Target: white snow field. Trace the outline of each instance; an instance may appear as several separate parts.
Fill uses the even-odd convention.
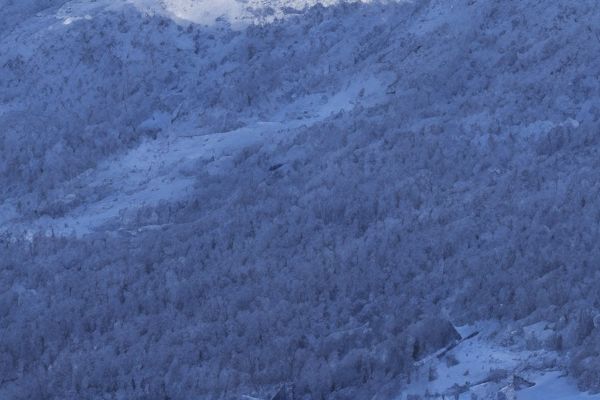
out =
[[[274,399],[285,400],[357,399],[380,400],[452,399],[563,400],[600,399],[600,272],[600,174],[600,3],[596,1],[417,0],[401,1],[231,0],[0,0],[0,399]]]

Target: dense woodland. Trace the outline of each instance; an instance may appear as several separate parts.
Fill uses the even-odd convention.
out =
[[[169,134],[166,125],[148,123],[165,114],[169,125],[192,120],[201,132],[222,132],[242,126],[250,119],[267,119],[304,96],[332,97],[351,81],[373,75],[388,79],[379,102],[367,105],[358,96],[353,109],[334,113],[320,121],[284,130],[277,144],[251,145],[230,156],[224,168],[210,170],[214,159],[200,160],[188,174],[194,178],[193,195],[131,211],[122,219],[85,236],[4,231],[0,248],[0,397],[15,399],[146,399],[239,398],[240,394],[264,395],[285,382],[294,382],[297,394],[306,399],[392,398],[408,379],[415,362],[448,343],[449,327],[492,318],[513,326],[545,320],[555,332],[548,340],[528,345],[560,353],[559,365],[576,377],[582,388],[600,390],[600,293],[598,289],[600,249],[600,82],[599,2],[553,1],[456,1],[451,15],[433,19],[434,1],[317,6],[277,21],[234,31],[225,21],[213,26],[184,25],[162,16],[148,16],[127,7],[49,31],[30,32],[34,23],[0,33],[0,178],[3,200],[14,200],[23,217],[58,216],[105,194],[102,187],[75,187],[73,179],[106,158]],[[60,202],[72,190],[77,201]]]

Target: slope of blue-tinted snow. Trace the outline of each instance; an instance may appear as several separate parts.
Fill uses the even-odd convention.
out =
[[[536,400],[540,399],[549,400],[595,400],[600,399],[600,394],[595,394],[583,393],[577,389],[576,383],[572,379],[568,379],[562,372],[556,371],[539,374],[535,379],[536,385],[530,388],[525,389],[518,393],[516,398],[519,400]]]
[[[544,349],[528,349],[517,331],[503,331],[497,322],[486,321],[458,328],[461,334],[466,340],[448,351],[444,351],[418,364],[411,376],[410,382],[403,390],[398,400],[410,399],[412,395],[424,398],[429,394],[430,398],[456,398],[460,400],[505,398],[509,400],[567,400],[600,399],[600,395],[584,393],[578,389],[576,381],[560,369],[560,354]],[[547,324],[542,322],[524,327],[524,331],[541,339],[551,333],[547,328]]]

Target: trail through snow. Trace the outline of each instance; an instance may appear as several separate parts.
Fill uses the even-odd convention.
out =
[[[155,205],[162,201],[174,201],[192,194],[198,160],[209,160],[206,171],[210,174],[229,173],[232,156],[247,147],[259,144],[274,147],[282,140],[292,140],[297,129],[308,127],[336,113],[349,110],[358,105],[373,105],[381,101],[385,92],[385,84],[378,78],[371,76],[355,80],[347,88],[328,98],[317,95],[310,95],[299,99],[275,113],[269,121],[247,121],[246,126],[227,132],[208,133],[203,129],[185,121],[179,124],[158,124],[166,131],[155,140],[147,140],[127,153],[103,161],[94,169],[86,171],[73,179],[69,186],[76,189],[71,193],[65,193],[63,200],[64,204],[74,203],[79,196],[77,189],[99,193],[96,201],[87,201],[71,209],[64,215],[54,218],[47,215],[35,219],[23,218],[16,210],[14,202],[5,202],[2,206],[2,232],[31,237],[35,234],[80,236],[93,232],[105,225],[113,226],[112,222],[126,222],[130,215],[141,207]]]

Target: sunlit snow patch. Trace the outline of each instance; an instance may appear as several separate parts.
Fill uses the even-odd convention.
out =
[[[279,18],[284,18],[289,14],[289,10],[302,10],[316,5],[329,6],[339,3],[344,0],[275,0],[271,1],[257,0],[124,0],[120,2],[109,0],[74,0],[65,4],[56,15],[65,25],[69,25],[76,21],[84,19],[91,19],[95,12],[102,9],[116,10],[124,5],[132,5],[141,12],[147,15],[164,15],[176,21],[205,25],[213,25],[219,21],[227,21],[233,29],[239,29],[251,23],[257,23],[271,22]],[[367,3],[371,0],[346,0],[346,2],[362,2]]]
[[[162,1],[152,0],[128,0],[128,2],[134,5],[143,12],[150,14],[166,14],[174,19],[192,22],[197,24],[210,25],[214,23],[218,18],[224,18],[234,25],[241,25],[244,15],[244,4],[235,0],[166,0]]]
[[[140,9],[152,13],[164,13],[176,20],[192,22],[198,24],[211,25],[220,20],[226,21],[234,28],[241,28],[249,23],[264,22],[271,22],[278,18],[284,18],[290,9],[300,10],[320,4],[324,6],[330,6],[341,2],[338,0],[274,0],[270,1],[260,0],[140,0],[126,0]],[[354,2],[359,0],[350,0],[346,2]],[[361,0],[366,2],[370,0]]]

